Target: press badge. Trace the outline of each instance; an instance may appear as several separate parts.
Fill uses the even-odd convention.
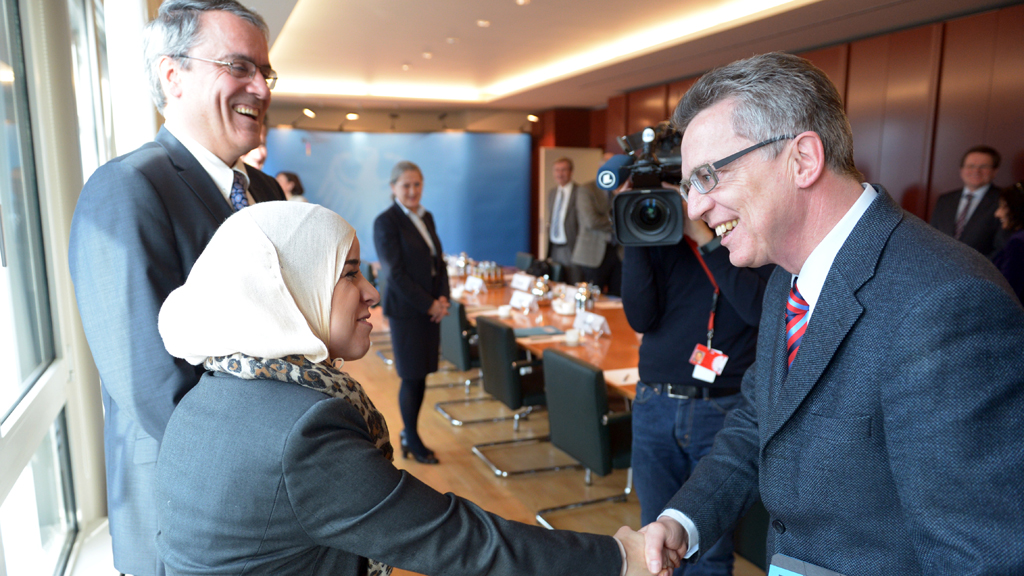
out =
[[[729,357],[721,351],[709,348],[702,344],[697,344],[692,352],[689,362],[694,365],[693,378],[710,383],[713,383],[717,375],[721,375],[725,367]]]

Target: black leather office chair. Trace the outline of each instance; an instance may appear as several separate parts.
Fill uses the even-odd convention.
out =
[[[428,388],[447,388],[459,386],[465,386],[465,394],[469,394],[473,384],[480,381],[480,364],[476,330],[469,322],[466,316],[465,307],[458,300],[451,300],[449,314],[442,319],[440,325],[441,347],[441,356],[452,365],[452,370],[459,372],[466,372],[476,369],[476,375],[463,380],[447,383],[427,385]],[[435,406],[450,422],[452,418],[441,406],[462,401],[438,402]]]
[[[616,469],[629,469],[631,452],[631,413],[609,413],[607,389],[603,373],[599,368],[556,349],[548,349],[543,355],[546,398],[549,415],[551,442],[586,467],[585,483],[590,486],[593,472],[604,477]],[[554,529],[543,516],[552,512],[577,508],[602,502],[625,502],[632,489],[631,468],[627,474],[627,485],[624,492],[610,497],[574,503],[542,510],[537,513],[536,520],[545,527]]]
[[[523,252],[517,252],[515,261],[515,265],[517,269],[522,271],[526,271],[534,261],[534,257],[531,253]]]
[[[517,345],[513,329],[504,323],[485,317],[478,317],[477,322],[484,390],[494,398],[500,401],[513,410],[520,410],[513,415],[513,430],[518,431],[520,422],[545,405],[542,362],[528,357]],[[549,441],[549,436],[536,437],[484,443],[473,446],[472,451],[486,463],[497,476],[501,477],[579,467],[575,465],[562,465],[540,468],[517,470],[501,470],[483,451],[492,447]]]

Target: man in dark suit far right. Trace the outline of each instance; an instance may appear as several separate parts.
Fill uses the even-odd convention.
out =
[[[673,115],[673,127],[682,132],[681,165],[690,218],[701,218],[720,236],[735,266],[779,265],[765,288],[755,361],[743,376],[740,402],[728,415],[710,450],[656,521],[644,527],[650,571],[658,571],[665,548],[695,562],[760,498],[770,517],[766,555],[781,554],[843,574],[958,575],[1024,575],[1024,444],[1020,433],[1024,403],[1024,373],[1021,369],[1024,310],[999,271],[976,251],[944,235],[901,208],[881,185],[865,183],[853,162],[853,136],[837,89],[822,71],[798,56],[771,52],[709,71],[688,90]]]
[[[154,489],[156,460],[164,430],[176,403],[197,383],[204,370],[169,355],[157,330],[158,310],[170,292],[183,284],[192,266],[220,224],[237,210],[254,202],[285,199],[277,181],[240,161],[242,155],[258,146],[276,75],[269,65],[267,26],[260,16],[232,0],[166,0],[145,30],[145,55],[153,100],[166,121],[153,141],[100,167],[83,187],[72,221],[69,250],[70,269],[85,333],[101,379],[105,419],[104,432],[109,529],[112,539],[114,565],[121,573],[148,576],[165,573],[156,549],[157,519]]]
[[[992,184],[996,172],[999,167],[1001,158],[996,150],[988,146],[980,145],[968,149],[962,157],[960,175],[965,187],[942,194],[937,200],[931,216],[930,224],[939,230],[959,240],[991,258],[1001,246],[1001,224],[994,214],[998,207],[1000,190]]]

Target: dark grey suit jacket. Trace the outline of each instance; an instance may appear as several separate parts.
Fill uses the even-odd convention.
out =
[[[582,574],[618,576],[621,566],[619,547],[611,537],[555,531],[504,520],[452,494],[441,494],[389,463],[371,441],[364,420],[350,403],[295,384],[265,380],[245,381],[226,374],[209,374],[181,401],[168,426],[157,465],[160,532],[157,541],[170,575],[355,576],[362,573],[367,557],[422,574],[467,575]]]
[[[1024,447],[1020,431],[1024,421],[1024,373],[1021,369],[1024,313],[1000,273],[977,253],[904,212],[882,191],[865,213],[835,259],[788,376],[785,369],[784,309],[792,275],[779,268],[766,289],[756,360],[743,379],[744,404],[730,414],[712,449],[669,505],[695,520],[703,553],[760,496],[771,517],[766,555],[781,553],[845,574],[1023,574],[1024,566]]]
[[[115,566],[123,573],[145,576],[162,572],[155,549],[156,519],[153,495],[154,468],[160,441],[174,406],[200,378],[203,371],[167,354],[157,329],[157,313],[168,293],[183,284],[195,260],[232,209],[198,161],[166,129],[161,129],[154,141],[99,168],[84,186],[72,220],[69,253],[70,268],[83,325],[102,383],[109,525],[113,541]],[[254,201],[285,200],[275,179],[247,166]]]
[[[1001,224],[994,214],[998,206],[1000,190],[992,184],[985,195],[979,202],[970,219],[966,222],[960,240],[990,258],[1001,248],[1000,236]],[[945,193],[938,198],[930,220],[931,225],[950,236],[954,235],[956,219],[963,190],[959,189]]]

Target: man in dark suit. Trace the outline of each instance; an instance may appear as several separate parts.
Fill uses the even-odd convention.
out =
[[[570,283],[579,282],[580,272],[573,263],[573,254],[579,229],[579,223],[577,212],[578,185],[572,181],[573,163],[571,159],[564,157],[556,160],[553,165],[553,178],[557,185],[547,192],[547,207],[545,229],[548,239],[548,251],[546,257],[563,266],[563,280]]]
[[[1001,225],[995,214],[999,201],[999,189],[991,183],[1000,164],[1000,154],[989,146],[975,146],[966,151],[962,158],[960,172],[964,187],[941,195],[937,200],[930,221],[932,226],[970,246],[990,258],[1001,248]]]
[[[157,313],[166,296],[185,281],[191,267],[219,225],[237,209],[253,202],[285,199],[275,180],[238,160],[257,145],[276,75],[269,65],[266,26],[261,17],[231,0],[170,0],[161,5],[159,15],[146,29],[146,56],[154,99],[166,122],[154,141],[99,168],[83,188],[72,222],[69,251],[70,267],[84,329],[102,381],[102,397],[105,409],[105,446],[109,526],[113,541],[114,565],[120,572],[144,576],[164,573],[154,543],[157,528],[153,490],[155,461],[164,429],[177,402],[195,385],[203,371],[167,354],[157,330]]]
[[[711,450],[657,520],[646,527],[649,568],[658,569],[663,545],[693,560],[701,556],[760,497],[770,516],[767,556],[780,553],[844,574],[1022,574],[1024,568],[1024,494],[1024,452],[1019,434],[1024,405],[1024,374],[1020,369],[1020,342],[1024,341],[1024,312],[997,270],[976,252],[938,232],[901,209],[881,186],[863,183],[853,161],[852,135],[838,92],[822,71],[797,56],[774,53],[739,61],[704,75],[685,95],[672,118],[676,128],[684,132],[681,154],[689,217],[704,219],[720,236],[734,266],[780,265],[766,286],[756,359],[742,380],[743,401],[728,417]]]
[[[576,187],[576,209],[578,224],[578,230],[572,256],[572,262],[579,266],[582,280],[599,285],[606,294],[619,295],[621,287],[621,261],[618,255],[617,248],[612,242],[613,229],[609,194],[597,187],[595,181]]]

